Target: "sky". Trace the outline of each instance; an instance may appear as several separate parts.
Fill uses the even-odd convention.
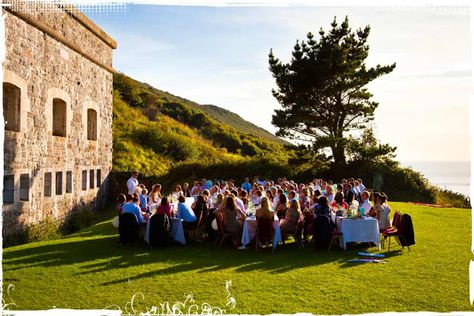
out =
[[[470,161],[469,116],[469,98],[472,91],[470,22],[468,12],[425,8],[399,9],[392,7],[327,7],[315,6],[293,7],[202,7],[146,5],[129,4],[125,13],[88,14],[91,19],[119,43],[114,53],[113,64],[115,69],[157,88],[202,104],[213,104],[235,112],[245,119],[274,133],[276,129],[271,123],[272,113],[280,106],[270,91],[277,86],[268,68],[268,54],[271,47],[276,56],[286,62],[290,61],[291,51],[297,39],[305,39],[307,32],[317,34],[320,28],[328,30],[334,17],[340,22],[348,15],[350,26],[354,29],[370,25],[368,67],[396,62],[397,66],[393,72],[377,79],[367,86],[379,105],[375,113],[374,125],[376,136],[380,141],[397,147],[397,159],[403,161]]]

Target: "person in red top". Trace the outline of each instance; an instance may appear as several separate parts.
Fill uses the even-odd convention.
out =
[[[170,219],[172,216],[171,206],[168,202],[168,201],[167,197],[163,197],[161,201],[161,203],[156,210],[155,214],[164,214],[168,216]]]
[[[336,211],[340,209],[344,209],[347,210],[348,208],[348,204],[344,201],[344,197],[342,192],[337,192],[335,195],[334,199],[331,204],[330,206],[332,209]]]

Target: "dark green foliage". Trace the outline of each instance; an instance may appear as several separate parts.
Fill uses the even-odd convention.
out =
[[[273,90],[273,94],[283,108],[275,111],[272,123],[279,128],[277,135],[290,138],[311,141],[316,149],[330,148],[332,152],[332,157],[336,163],[345,163],[346,157],[347,132],[354,130],[363,130],[372,119],[378,103],[371,100],[372,94],[367,90],[366,85],[376,78],[389,73],[395,68],[395,64],[387,66],[378,65],[374,68],[366,69],[365,60],[368,56],[369,47],[367,43],[370,28],[359,29],[354,33],[349,27],[348,17],[339,25],[335,21],[331,24],[332,28],[327,34],[321,29],[319,33],[320,39],[315,41],[313,33],[308,33],[306,41],[297,41],[292,54],[293,58],[290,63],[284,64],[270,52],[269,58],[270,70],[275,78],[278,89]]]
[[[59,228],[60,232],[65,235],[73,233],[78,231],[83,228],[87,227],[93,224],[97,219],[96,213],[89,208],[85,207],[87,208],[82,208],[71,212],[61,224]]]
[[[464,208],[471,208],[471,204],[470,199],[466,196],[465,195],[448,190],[436,188],[436,196],[435,203],[440,205],[444,205],[453,207]]]
[[[8,247],[16,245],[23,244],[31,242],[49,240],[58,238],[60,236],[59,229],[61,222],[57,219],[51,216],[47,216],[40,222],[33,224],[24,225],[16,229],[15,233],[11,234],[7,236],[3,239],[3,247]]]
[[[352,161],[359,161],[385,163],[390,163],[395,157],[395,153],[396,147],[389,146],[388,144],[380,144],[375,137],[372,129],[366,128],[363,133],[359,139],[350,136],[347,145],[347,150],[348,158]]]

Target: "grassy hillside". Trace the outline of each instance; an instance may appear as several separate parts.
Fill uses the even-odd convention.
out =
[[[192,102],[159,90],[148,85],[134,80],[121,74],[117,74],[114,78],[114,107],[113,134],[114,142],[113,167],[115,171],[127,171],[136,169],[145,174],[152,175],[165,174],[172,167],[180,164],[193,163],[209,164],[223,162],[233,162],[252,157],[263,157],[269,155],[285,156],[285,150],[280,140],[268,133],[266,139],[237,129],[223,122],[217,120],[207,113],[201,110],[200,106]],[[239,126],[253,126],[241,119],[234,121],[234,125],[238,122]],[[244,130],[257,130],[257,126],[253,128]],[[260,135],[264,130],[259,130]]]
[[[317,314],[343,314],[376,313],[391,311],[474,311],[469,301],[469,261],[473,258],[469,247],[471,238],[470,211],[463,209],[436,209],[403,203],[391,203],[392,208],[409,213],[413,219],[416,242],[410,253],[395,245],[388,254],[386,250],[367,249],[388,255],[385,264],[352,264],[346,261],[357,257],[357,252],[365,249],[362,245],[349,247],[347,251],[338,250],[314,252],[310,246],[300,250],[291,242],[279,247],[273,256],[268,250],[257,253],[253,250],[238,251],[225,246],[218,250],[213,243],[161,249],[151,249],[144,245],[136,247],[121,247],[115,243],[118,235],[110,223],[115,211],[109,209],[108,218],[73,235],[56,240],[32,243],[3,249],[3,285],[5,303],[17,303],[9,309],[27,310],[57,308],[100,309],[117,305],[123,310],[134,294],[141,293],[145,296],[135,296],[136,314],[164,302],[184,302],[186,294],[193,293],[197,304],[208,303],[225,309],[227,298],[224,286],[226,280],[232,280],[231,294],[236,300],[236,307],[227,313],[263,314],[307,312]],[[9,297],[6,289],[11,283],[16,287]]]
[[[194,104],[194,105],[220,122],[230,126],[237,130],[242,131],[246,131],[254,135],[266,140],[283,144],[289,144],[285,141],[272,134],[266,130],[251,123],[245,120],[237,114],[223,108],[214,105],[202,104]]]

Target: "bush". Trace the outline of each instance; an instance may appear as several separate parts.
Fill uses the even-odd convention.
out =
[[[78,231],[83,228],[87,227],[93,224],[96,219],[96,215],[91,209],[87,208],[83,208],[78,210],[71,212],[62,223],[59,229],[61,233],[65,235],[73,233]]]
[[[465,195],[448,190],[436,188],[435,191],[436,192],[435,199],[435,203],[441,205],[453,207],[464,208],[471,208],[471,205],[469,197],[465,196]]]
[[[52,216],[48,216],[43,220],[36,224],[31,224],[27,226],[27,242],[42,241],[46,240],[55,239],[60,236],[59,231],[60,221]]]
[[[56,239],[64,235],[70,234],[91,225],[97,220],[97,214],[88,208],[82,208],[71,213],[62,221],[51,216],[46,217],[45,219],[38,223],[20,226],[15,232],[4,237],[3,242],[3,247],[9,247],[32,242]]]

